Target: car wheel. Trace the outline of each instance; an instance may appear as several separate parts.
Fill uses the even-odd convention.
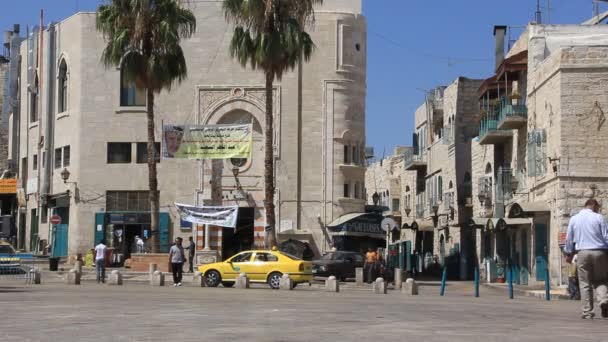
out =
[[[272,289],[279,289],[280,287],[280,282],[282,275],[280,272],[272,272],[268,277],[267,281],[269,285]]]
[[[219,272],[218,272],[214,270],[210,270],[212,271],[208,271],[205,275],[205,283],[207,287],[216,287],[220,284],[221,280],[221,276],[220,276]]]
[[[222,286],[226,288],[232,288],[235,284],[235,282],[228,282],[224,281],[223,283],[222,281]]]

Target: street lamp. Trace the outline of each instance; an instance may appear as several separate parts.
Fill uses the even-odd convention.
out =
[[[372,199],[375,207],[376,205],[377,207],[379,200],[379,196],[377,192],[376,192],[372,195]]]
[[[70,172],[66,169],[68,168],[64,168],[61,172],[60,175],[65,185],[66,183],[67,185],[67,180],[68,180],[70,176]]]

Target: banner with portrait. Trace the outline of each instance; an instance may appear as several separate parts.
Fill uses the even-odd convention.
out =
[[[162,150],[163,159],[220,159],[243,158],[247,159],[251,158],[253,135],[252,124],[240,124],[236,125],[163,125]]]
[[[215,206],[208,206],[198,207],[189,205],[174,203],[183,221],[191,222],[197,224],[206,224],[230,228],[235,228],[236,226],[238,214],[238,206],[221,207]]]

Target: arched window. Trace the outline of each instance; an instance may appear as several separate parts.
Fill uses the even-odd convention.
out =
[[[67,70],[67,65],[64,59],[62,59],[60,65],[58,79],[59,77],[58,92],[58,113],[62,113],[68,110],[68,93]]]
[[[449,189],[452,189],[453,187],[453,183],[451,180],[449,183]]]
[[[488,162],[485,169],[485,173],[487,174],[491,174],[492,172],[492,165],[489,163]]]
[[[146,106],[146,90],[142,88],[138,88],[134,81],[129,78],[121,66],[120,75],[121,79],[120,88],[120,106]]]

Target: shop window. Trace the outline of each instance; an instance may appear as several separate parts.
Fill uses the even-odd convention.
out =
[[[68,94],[67,65],[65,60],[61,60],[59,71],[59,78],[58,76],[59,81],[58,88],[58,113],[62,113],[68,110],[68,105],[67,99]]]
[[[147,149],[147,143],[143,142],[145,143],[137,143],[136,154],[136,163],[140,164],[144,164],[147,163],[147,156],[148,158]],[[160,163],[160,150],[161,148],[160,143],[155,143],[155,157],[156,163]]]
[[[62,164],[62,150],[61,148],[57,148],[54,152],[55,152],[54,157],[54,168],[57,169],[61,168]]]
[[[66,167],[70,165],[70,146],[67,146],[63,147],[63,166]]]
[[[106,211],[110,212],[123,211],[136,211],[145,212],[150,211],[149,191],[107,191],[106,196]]]
[[[137,87],[134,81],[130,79],[121,66],[120,77],[121,77],[120,88],[120,106],[146,106],[146,90],[142,88]]]
[[[107,163],[110,164],[131,163],[132,159],[131,143],[119,143],[113,142],[115,143],[108,143],[107,148]]]

